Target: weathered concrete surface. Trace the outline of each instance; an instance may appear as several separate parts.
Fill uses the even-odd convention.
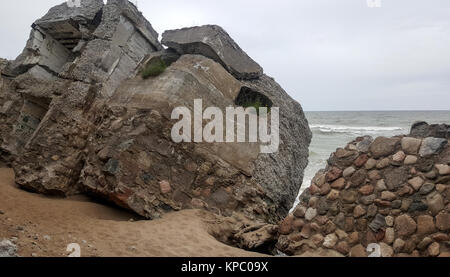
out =
[[[127,41],[122,38],[125,36],[132,35],[137,32],[156,50],[164,50],[158,39],[158,33],[153,28],[149,21],[147,21],[140,11],[131,2],[124,0],[110,0],[103,10],[103,15],[100,24],[94,33],[95,36],[104,39],[109,39]],[[126,23],[127,21],[131,23],[134,31],[130,32],[130,25]]]
[[[4,69],[7,65],[8,65],[9,61],[5,59],[0,58],[0,74]]]
[[[14,81],[8,78],[3,75],[4,71],[8,65],[7,60],[2,60],[3,64],[0,74],[0,138],[0,159],[4,162],[8,162],[8,156],[7,152],[9,142],[7,142],[9,137],[13,132],[13,127],[16,123],[18,117],[20,113],[20,110],[23,104],[23,99],[19,93],[15,93],[15,86]]]
[[[1,112],[4,116],[2,135],[3,141],[1,147],[5,151],[13,155],[18,155],[35,131],[47,111],[52,98],[57,94],[63,82],[59,79],[40,66],[35,66],[25,73],[17,77],[13,80],[8,80],[8,88],[3,91],[3,108]]]
[[[104,5],[102,0],[87,0],[82,2],[82,8],[71,8],[64,3],[51,9],[45,16],[34,23],[29,40],[22,54],[5,70],[4,75],[17,76],[24,73],[34,66],[39,65],[51,72],[64,78],[89,83],[99,83],[103,84],[100,94],[109,97],[121,82],[132,76],[135,68],[147,54],[163,49],[158,40],[158,34],[132,3],[125,0],[113,0]]]
[[[147,20],[142,15],[133,4],[128,1],[120,0],[113,0],[103,7],[101,19],[99,25],[93,33],[94,39],[88,42],[82,49],[80,56],[75,59],[72,63],[67,63],[62,74],[63,77],[81,81],[88,83],[102,83],[103,85],[100,94],[106,97],[110,97],[119,84],[133,75],[135,69],[146,55],[152,52],[158,51],[163,49],[158,40],[158,34]]]
[[[0,58],[0,92],[1,94],[3,90],[3,86],[5,82],[4,79],[6,78],[3,76],[3,72],[8,65],[9,63],[9,61],[5,59]]]
[[[209,27],[220,37],[210,43],[223,43],[224,48],[214,48],[221,55],[211,56],[201,48],[197,56],[171,49],[164,50],[157,39],[158,35],[133,4],[123,0],[111,0],[105,6],[98,1],[85,2],[90,8],[76,13],[63,5],[57,7],[33,25],[32,34],[24,52],[4,70],[0,95],[0,159],[13,166],[18,184],[23,188],[41,193],[62,196],[85,193],[104,198],[148,218],[159,218],[162,214],[179,209],[194,208],[205,209],[228,216],[238,212],[261,222],[276,223],[287,214],[302,183],[303,172],[307,164],[311,133],[301,107],[271,78],[262,74],[262,69],[244,53],[220,27]],[[184,106],[193,109],[194,99],[203,99],[203,107],[220,107],[224,112],[226,107],[239,105],[240,99],[254,96],[271,106],[280,107],[280,150],[273,154],[260,154],[260,143],[173,143],[170,130],[175,122],[170,119],[174,107]],[[244,247],[258,247],[275,237],[273,226],[241,233]],[[161,75],[143,80],[139,73],[147,60],[156,56],[166,59],[169,66]],[[59,36],[72,28],[70,38],[78,41],[71,44]],[[199,28],[200,36],[206,34]],[[264,239],[256,239],[260,234]]]
[[[287,214],[292,207],[301,185],[303,183],[304,171],[308,164],[309,152],[309,146],[312,136],[306,117],[300,104],[292,99],[274,79],[264,74],[261,78],[242,82],[242,83],[266,96],[272,101],[274,107],[280,107],[280,145],[279,149],[276,153],[268,155],[261,155],[255,163],[255,172],[254,177],[258,183],[262,186],[277,208],[277,213],[282,214]]]
[[[169,48],[167,49],[166,49],[151,53],[146,56],[142,61],[140,65],[136,68],[135,73],[136,76],[140,74],[144,69],[146,65],[154,59],[160,59],[164,62],[166,66],[170,66],[180,58],[180,54],[179,54],[174,50]]]
[[[210,58],[221,64],[233,75],[239,79],[254,79],[260,77],[263,73],[263,69],[242,50],[227,33],[227,32],[220,27],[215,25],[207,25],[203,26],[167,31],[163,33],[162,43],[167,46],[174,49],[181,54],[199,54]]]
[[[73,22],[80,23],[88,25],[93,23],[96,18],[101,11],[104,5],[103,0],[80,0],[81,6],[79,7],[71,7],[65,2],[61,4],[51,8],[43,17],[35,21],[35,24],[41,25],[41,27],[45,28],[47,23],[50,26],[58,22]],[[56,31],[60,32],[59,27]]]
[[[278,231],[279,229],[277,225],[266,224],[249,220],[245,217],[238,213],[234,213],[232,217],[218,217],[208,225],[208,232],[218,240],[228,245],[234,245],[240,248],[255,251],[262,253],[268,253],[275,254],[274,249],[278,236]]]
[[[67,49],[72,50],[78,45],[80,41],[88,39],[91,35],[90,33],[96,28],[100,21],[102,14],[104,5],[102,0],[83,0],[81,3],[81,7],[69,7],[67,3],[63,3],[50,9],[48,13],[43,17],[35,22],[33,26],[34,28],[38,27],[51,36]]]
[[[95,125],[93,121],[93,103],[111,95],[123,80],[133,76],[137,66],[145,56],[162,47],[157,40],[158,35],[134,5],[127,1],[110,1],[106,6],[100,1],[82,1],[84,6],[80,9],[70,8],[65,4],[52,8],[48,14],[33,24],[31,36],[23,53],[4,70],[6,75],[12,77],[4,82],[0,98],[0,127],[2,160],[13,165],[18,177],[17,182],[25,188],[47,194],[67,195],[78,193],[77,181],[83,164],[87,136]],[[63,42],[65,35],[75,36],[79,41],[74,50]],[[68,25],[75,28],[69,32]],[[76,30],[82,33],[80,37]]]
[[[17,76],[24,73],[34,66],[39,65],[56,74],[60,72],[70,56],[70,51],[57,41],[50,36],[47,36],[45,32],[37,28],[31,31],[29,39],[24,50],[7,68],[4,73],[4,74],[12,76]]]
[[[193,143],[177,144],[173,143],[170,136],[174,122],[169,120],[174,107],[184,106],[193,110],[194,99],[203,99],[203,106],[225,108],[233,105],[243,85],[231,75],[219,64],[208,58],[198,55],[184,55],[160,76],[143,80],[139,76],[125,83],[118,89],[101,116],[104,120],[94,137],[102,139],[90,139],[92,143],[80,183],[91,192],[105,197],[146,217],[155,218],[168,211],[201,206],[230,216],[234,211],[241,211],[249,216],[262,218],[267,221],[274,222],[287,213],[302,182],[303,171],[307,163],[307,149],[311,136],[305,120],[292,121],[293,114],[301,115],[302,109],[271,79],[266,77],[260,82],[246,84],[262,89],[273,102],[284,107],[281,117],[281,129],[282,143],[279,153],[272,155],[260,154],[259,144],[251,143]]]
[[[50,9],[48,13],[40,19],[33,23],[30,37],[24,50],[9,67],[6,73],[13,76],[20,75],[36,65],[42,66],[56,74],[60,73],[65,65],[72,57],[72,51],[81,41],[85,41],[91,38],[91,33],[97,26],[102,13],[103,5],[103,0],[83,0],[80,8],[71,8],[65,3],[61,4]]]
[[[83,165],[88,134],[94,129],[94,112],[92,108],[93,102],[99,90],[97,86],[79,82],[69,82],[63,83],[59,89],[67,92],[59,97],[53,98],[51,104],[47,107],[40,105],[44,110],[43,116],[27,134],[16,136],[23,138],[24,146],[20,148],[19,153],[12,164],[16,174],[16,182],[24,188],[41,193],[62,196],[80,193],[76,183]],[[30,102],[30,110],[36,109],[38,103]],[[22,110],[21,114],[29,117],[30,112]]]

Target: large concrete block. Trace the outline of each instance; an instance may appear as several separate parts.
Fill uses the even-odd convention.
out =
[[[30,37],[23,52],[10,64],[6,70],[6,74],[16,76],[22,74],[36,65],[42,66],[55,73],[59,73],[62,69],[64,65],[68,60],[70,55],[70,51],[52,37],[41,30],[37,29],[33,29],[30,34]]]
[[[70,50],[74,49],[78,44],[82,38],[89,37],[89,31],[93,31],[97,26],[101,17],[103,6],[104,5],[102,0],[83,0],[80,7],[70,6],[66,3],[54,7],[43,17],[35,22],[32,26],[38,26],[48,34],[61,43],[65,47]]]
[[[126,0],[110,0],[107,5],[104,6],[101,22],[100,24],[94,33],[95,37],[105,39],[109,39],[122,37],[125,35],[123,31],[128,29],[124,24],[124,16],[134,26],[135,30],[141,34],[152,46],[154,51],[162,50],[163,48],[158,39],[159,35],[153,28],[151,24],[147,21],[140,11],[130,2]]]
[[[164,32],[162,42],[165,45],[174,49],[181,54],[199,54],[210,58],[221,64],[233,75],[239,79],[254,79],[260,77],[263,73],[263,69],[242,50],[237,44],[228,34],[228,33],[219,26],[210,25],[188,28],[176,30],[172,30]]]
[[[86,24],[92,23],[96,18],[98,14],[102,9],[104,5],[103,0],[80,0],[81,5],[80,7],[72,6],[68,5],[66,0],[61,4],[51,8],[43,17],[35,21],[35,24],[45,26],[48,24],[56,23],[65,21],[69,21],[78,22]]]

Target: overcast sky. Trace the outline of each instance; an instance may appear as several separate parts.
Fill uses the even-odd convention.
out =
[[[221,25],[249,55],[264,67],[266,73],[272,76],[307,110],[432,110],[439,109],[450,110],[450,0],[381,0],[382,8],[369,8],[365,0],[226,0],[222,1],[200,0],[138,0],[138,6],[160,35],[164,30],[196,25],[211,24]],[[2,0],[0,12],[0,57],[12,59],[21,52],[28,37],[31,23],[43,15],[52,6],[65,1],[59,0]]]

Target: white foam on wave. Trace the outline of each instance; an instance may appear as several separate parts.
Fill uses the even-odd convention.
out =
[[[317,130],[323,133],[350,133],[365,134],[363,133],[369,134],[383,132],[388,132],[403,131],[403,128],[399,127],[392,127],[370,126],[356,126],[334,125],[310,125],[310,127],[313,131]]]

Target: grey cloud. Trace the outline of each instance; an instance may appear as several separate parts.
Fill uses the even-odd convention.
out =
[[[164,30],[196,25],[215,24],[223,26],[245,51],[263,66],[268,74],[276,78],[284,88],[308,110],[335,110],[450,109],[450,19],[449,14],[450,4],[449,0],[382,0],[382,7],[377,9],[368,8],[365,0],[248,0],[244,1],[232,0],[223,1],[197,0],[188,1],[182,0],[160,1],[138,0],[138,5],[148,19],[161,34]],[[0,46],[0,56],[12,59],[21,51],[28,36],[30,24],[54,5],[63,2],[59,0],[23,0],[7,1],[3,0],[0,12],[0,35],[2,39]]]

